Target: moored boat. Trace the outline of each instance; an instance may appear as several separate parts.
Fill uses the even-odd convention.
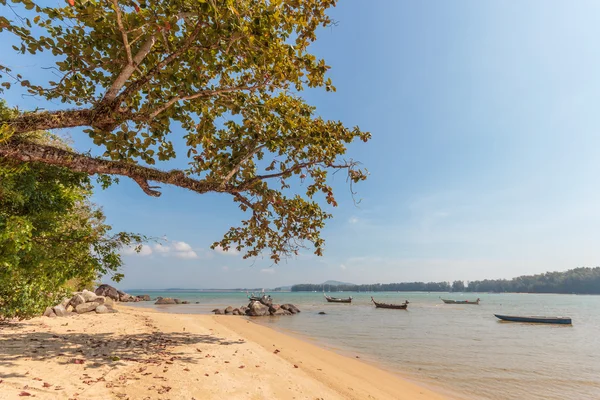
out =
[[[475,301],[463,300],[456,300],[442,299],[442,301],[446,304],[464,304],[475,305],[479,305],[480,301],[480,300],[478,297]]]
[[[399,309],[407,309],[408,304],[409,304],[408,300],[405,300],[405,303],[401,304],[397,304],[381,303],[376,302],[372,296],[371,299],[374,304],[376,308]]]
[[[340,303],[351,303],[352,299],[352,297],[346,298],[347,299],[331,297],[324,294],[324,296],[327,301],[327,302]]]
[[[572,321],[570,317],[556,317],[534,316],[513,316],[493,314],[499,319],[505,321],[514,322],[535,323],[558,324],[571,325]]]

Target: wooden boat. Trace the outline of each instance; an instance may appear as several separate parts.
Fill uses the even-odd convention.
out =
[[[327,302],[340,303],[351,303],[352,299],[352,297],[347,298],[347,299],[331,297],[324,294],[324,296],[327,301]]]
[[[572,324],[571,318],[567,317],[555,317],[533,316],[511,316],[494,314],[498,319],[505,321],[514,322],[535,323],[558,324],[563,324],[568,325]]]
[[[398,309],[406,309],[409,303],[406,299],[405,303],[401,304],[397,304],[379,303],[375,301],[373,297],[371,297],[371,299],[374,304],[376,308]]]
[[[475,305],[479,305],[480,301],[480,300],[478,297],[476,301],[462,300],[452,300],[442,299],[442,301],[446,304],[464,304]]]

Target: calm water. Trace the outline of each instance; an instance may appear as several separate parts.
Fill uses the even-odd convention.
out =
[[[293,317],[257,318],[256,322],[310,338],[318,344],[380,364],[385,368],[446,391],[460,398],[500,400],[513,399],[600,399],[600,296],[512,294],[478,294],[472,295],[429,293],[374,293],[375,298],[380,301],[397,303],[407,299],[411,302],[407,311],[375,309],[368,293],[340,293],[338,297],[352,295],[354,299],[351,305],[326,303],[321,293],[274,293],[275,303],[295,303],[303,312]],[[201,303],[197,305],[159,306],[166,312],[206,313],[216,307],[239,306],[247,303],[245,293],[176,293],[147,292],[154,296],[175,297]],[[520,324],[500,322],[494,317],[493,313],[526,315],[571,316],[574,326]],[[440,294],[443,298],[470,299],[481,298],[481,305],[444,305],[439,298]],[[143,307],[160,307],[147,303],[137,303]],[[325,311],[327,315],[318,315],[318,311]]]

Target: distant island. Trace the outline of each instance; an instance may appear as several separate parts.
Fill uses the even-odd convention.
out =
[[[359,285],[345,284],[331,285],[327,283],[321,284],[298,284],[291,287],[291,292],[314,291],[321,291],[325,290],[331,292],[349,291],[360,292],[409,291],[448,292],[487,292],[502,293],[506,292],[523,293],[547,293],[570,294],[600,294],[600,267],[591,268],[581,267],[562,272],[551,272],[535,275],[524,275],[509,280],[503,279],[464,282],[459,280],[452,282],[410,282],[382,284],[363,284]]]

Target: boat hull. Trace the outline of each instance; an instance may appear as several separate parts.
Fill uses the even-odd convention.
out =
[[[395,309],[399,309],[406,310],[408,305],[408,301],[403,304],[397,304],[379,303],[374,300],[372,296],[371,299],[374,304],[376,308]]]
[[[571,325],[572,322],[571,318],[565,317],[532,317],[516,316],[512,316],[493,314],[501,320],[510,322],[533,323],[552,324]]]
[[[479,299],[475,301],[467,301],[469,300],[462,301],[450,300],[442,299],[442,301],[446,304],[456,304],[475,305],[479,305]]]
[[[352,297],[346,298],[348,299],[334,298],[326,295],[324,296],[327,301],[327,302],[336,303],[351,303],[352,301]]]

